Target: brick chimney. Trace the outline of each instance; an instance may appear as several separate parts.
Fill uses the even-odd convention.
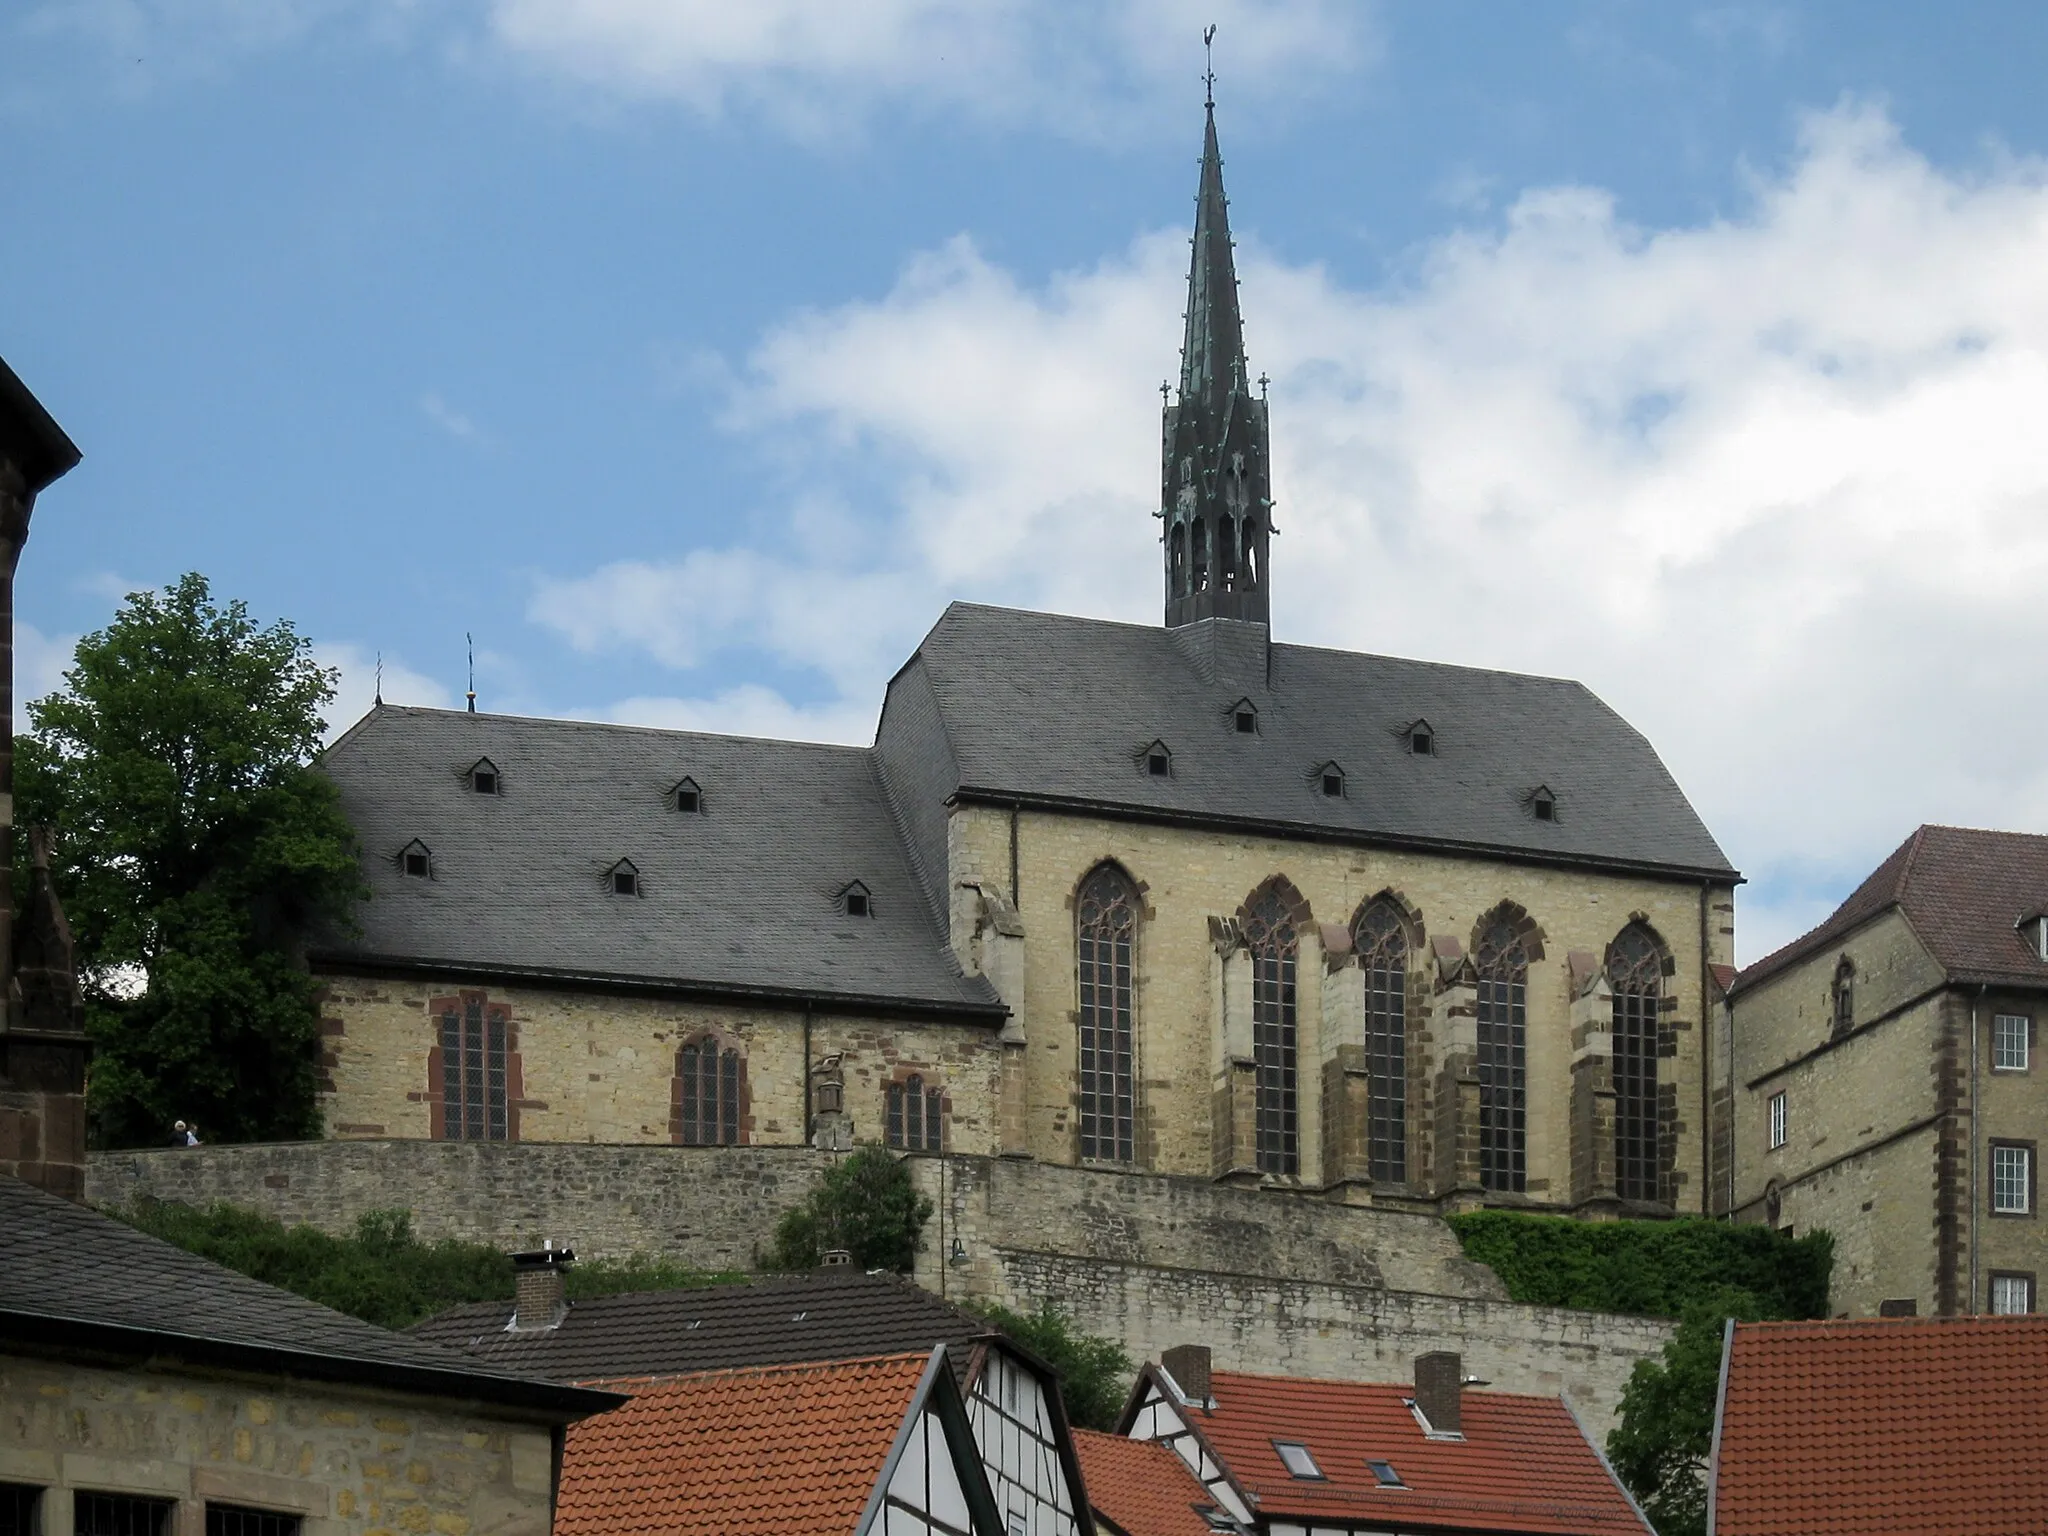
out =
[[[507,1330],[515,1332],[546,1331],[559,1325],[567,1310],[563,1273],[574,1260],[574,1252],[567,1248],[556,1249],[549,1239],[542,1250],[512,1254],[515,1273],[515,1309]]]
[[[1436,1351],[1419,1355],[1415,1361],[1415,1401],[1433,1432],[1444,1434],[1461,1434],[1461,1394],[1464,1380],[1461,1356],[1456,1352]]]
[[[1209,1346],[1188,1344],[1176,1346],[1163,1351],[1160,1360],[1161,1366],[1172,1378],[1190,1403],[1204,1407],[1212,1405],[1211,1382],[1212,1355]]]

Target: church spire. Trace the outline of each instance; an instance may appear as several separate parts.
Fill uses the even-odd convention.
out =
[[[1263,394],[1254,396],[1249,379],[1214,109],[1211,74],[1193,241],[1179,391],[1163,408],[1163,515],[1165,522],[1165,621],[1171,627],[1213,617],[1268,622],[1267,558],[1270,518],[1267,415]]]

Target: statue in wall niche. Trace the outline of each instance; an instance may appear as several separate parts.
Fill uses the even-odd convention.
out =
[[[845,1111],[843,1053],[833,1053],[823,1058],[811,1069],[812,1123],[811,1145],[818,1150],[841,1152],[852,1150],[853,1138],[850,1116]]]

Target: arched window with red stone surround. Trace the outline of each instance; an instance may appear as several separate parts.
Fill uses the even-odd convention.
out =
[[[746,1061],[736,1046],[708,1032],[686,1042],[678,1049],[672,1086],[671,1131],[673,1143],[690,1146],[738,1145],[745,1139]]]
[[[885,1134],[888,1145],[898,1150],[936,1152],[943,1151],[946,1103],[943,1090],[918,1071],[899,1078],[887,1086],[885,1109]]]
[[[436,1140],[516,1141],[518,1137],[519,1066],[510,1006],[491,1002],[483,991],[465,991],[455,996],[432,999],[430,1009],[435,1025],[435,1045],[429,1061],[430,1134]]]

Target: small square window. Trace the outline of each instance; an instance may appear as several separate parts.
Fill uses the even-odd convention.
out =
[[[2025,1071],[2029,1070],[2031,1021],[2027,1016],[2002,1014],[1994,1016],[1992,1066],[1995,1071]]]
[[[1773,1150],[1785,1147],[1787,1140],[1787,1110],[1786,1093],[1782,1090],[1772,1095],[1768,1102],[1768,1146]]]
[[[1391,1463],[1385,1460],[1369,1460],[1365,1464],[1373,1474],[1378,1485],[1388,1487],[1407,1487]]]
[[[1555,820],[1555,809],[1554,802],[1545,798],[1537,798],[1532,803],[1532,811],[1535,819],[1548,822]]]
[[[1249,710],[1241,710],[1236,713],[1234,718],[1236,731],[1240,734],[1255,734],[1257,729],[1257,718],[1255,713]]]
[[[1415,755],[1434,755],[1433,734],[1427,730],[1417,729],[1411,733],[1409,740],[1411,752]]]
[[[1147,771],[1152,776],[1161,777],[1170,776],[1170,759],[1167,754],[1160,752],[1153,752],[1147,755]]]
[[[430,861],[427,855],[415,852],[404,855],[404,871],[409,877],[426,878],[430,872]]]
[[[638,894],[638,883],[637,872],[626,869],[616,869],[611,874],[611,887],[613,894],[624,896],[634,896]]]
[[[2024,1144],[1993,1143],[1991,1147],[1991,1211],[1999,1215],[2031,1215],[2033,1207],[2032,1147]]]
[[[1994,1272],[1990,1275],[1989,1310],[1995,1315],[2023,1315],[2034,1311],[2034,1275],[2024,1273],[2004,1273]]]
[[[676,807],[679,812],[687,814],[699,813],[701,801],[700,792],[693,788],[681,788],[676,791]]]
[[[498,793],[498,776],[494,771],[479,769],[472,775],[472,781],[475,792],[480,794],[493,795]]]
[[[1324,796],[1334,798],[1342,798],[1344,791],[1344,779],[1340,773],[1326,771],[1321,778],[1321,791]]]
[[[1306,1445],[1298,1442],[1274,1441],[1275,1449],[1290,1475],[1299,1479],[1323,1479],[1324,1475]]]
[[[864,918],[869,915],[870,909],[869,897],[865,893],[858,891],[848,891],[844,898],[846,915]]]

